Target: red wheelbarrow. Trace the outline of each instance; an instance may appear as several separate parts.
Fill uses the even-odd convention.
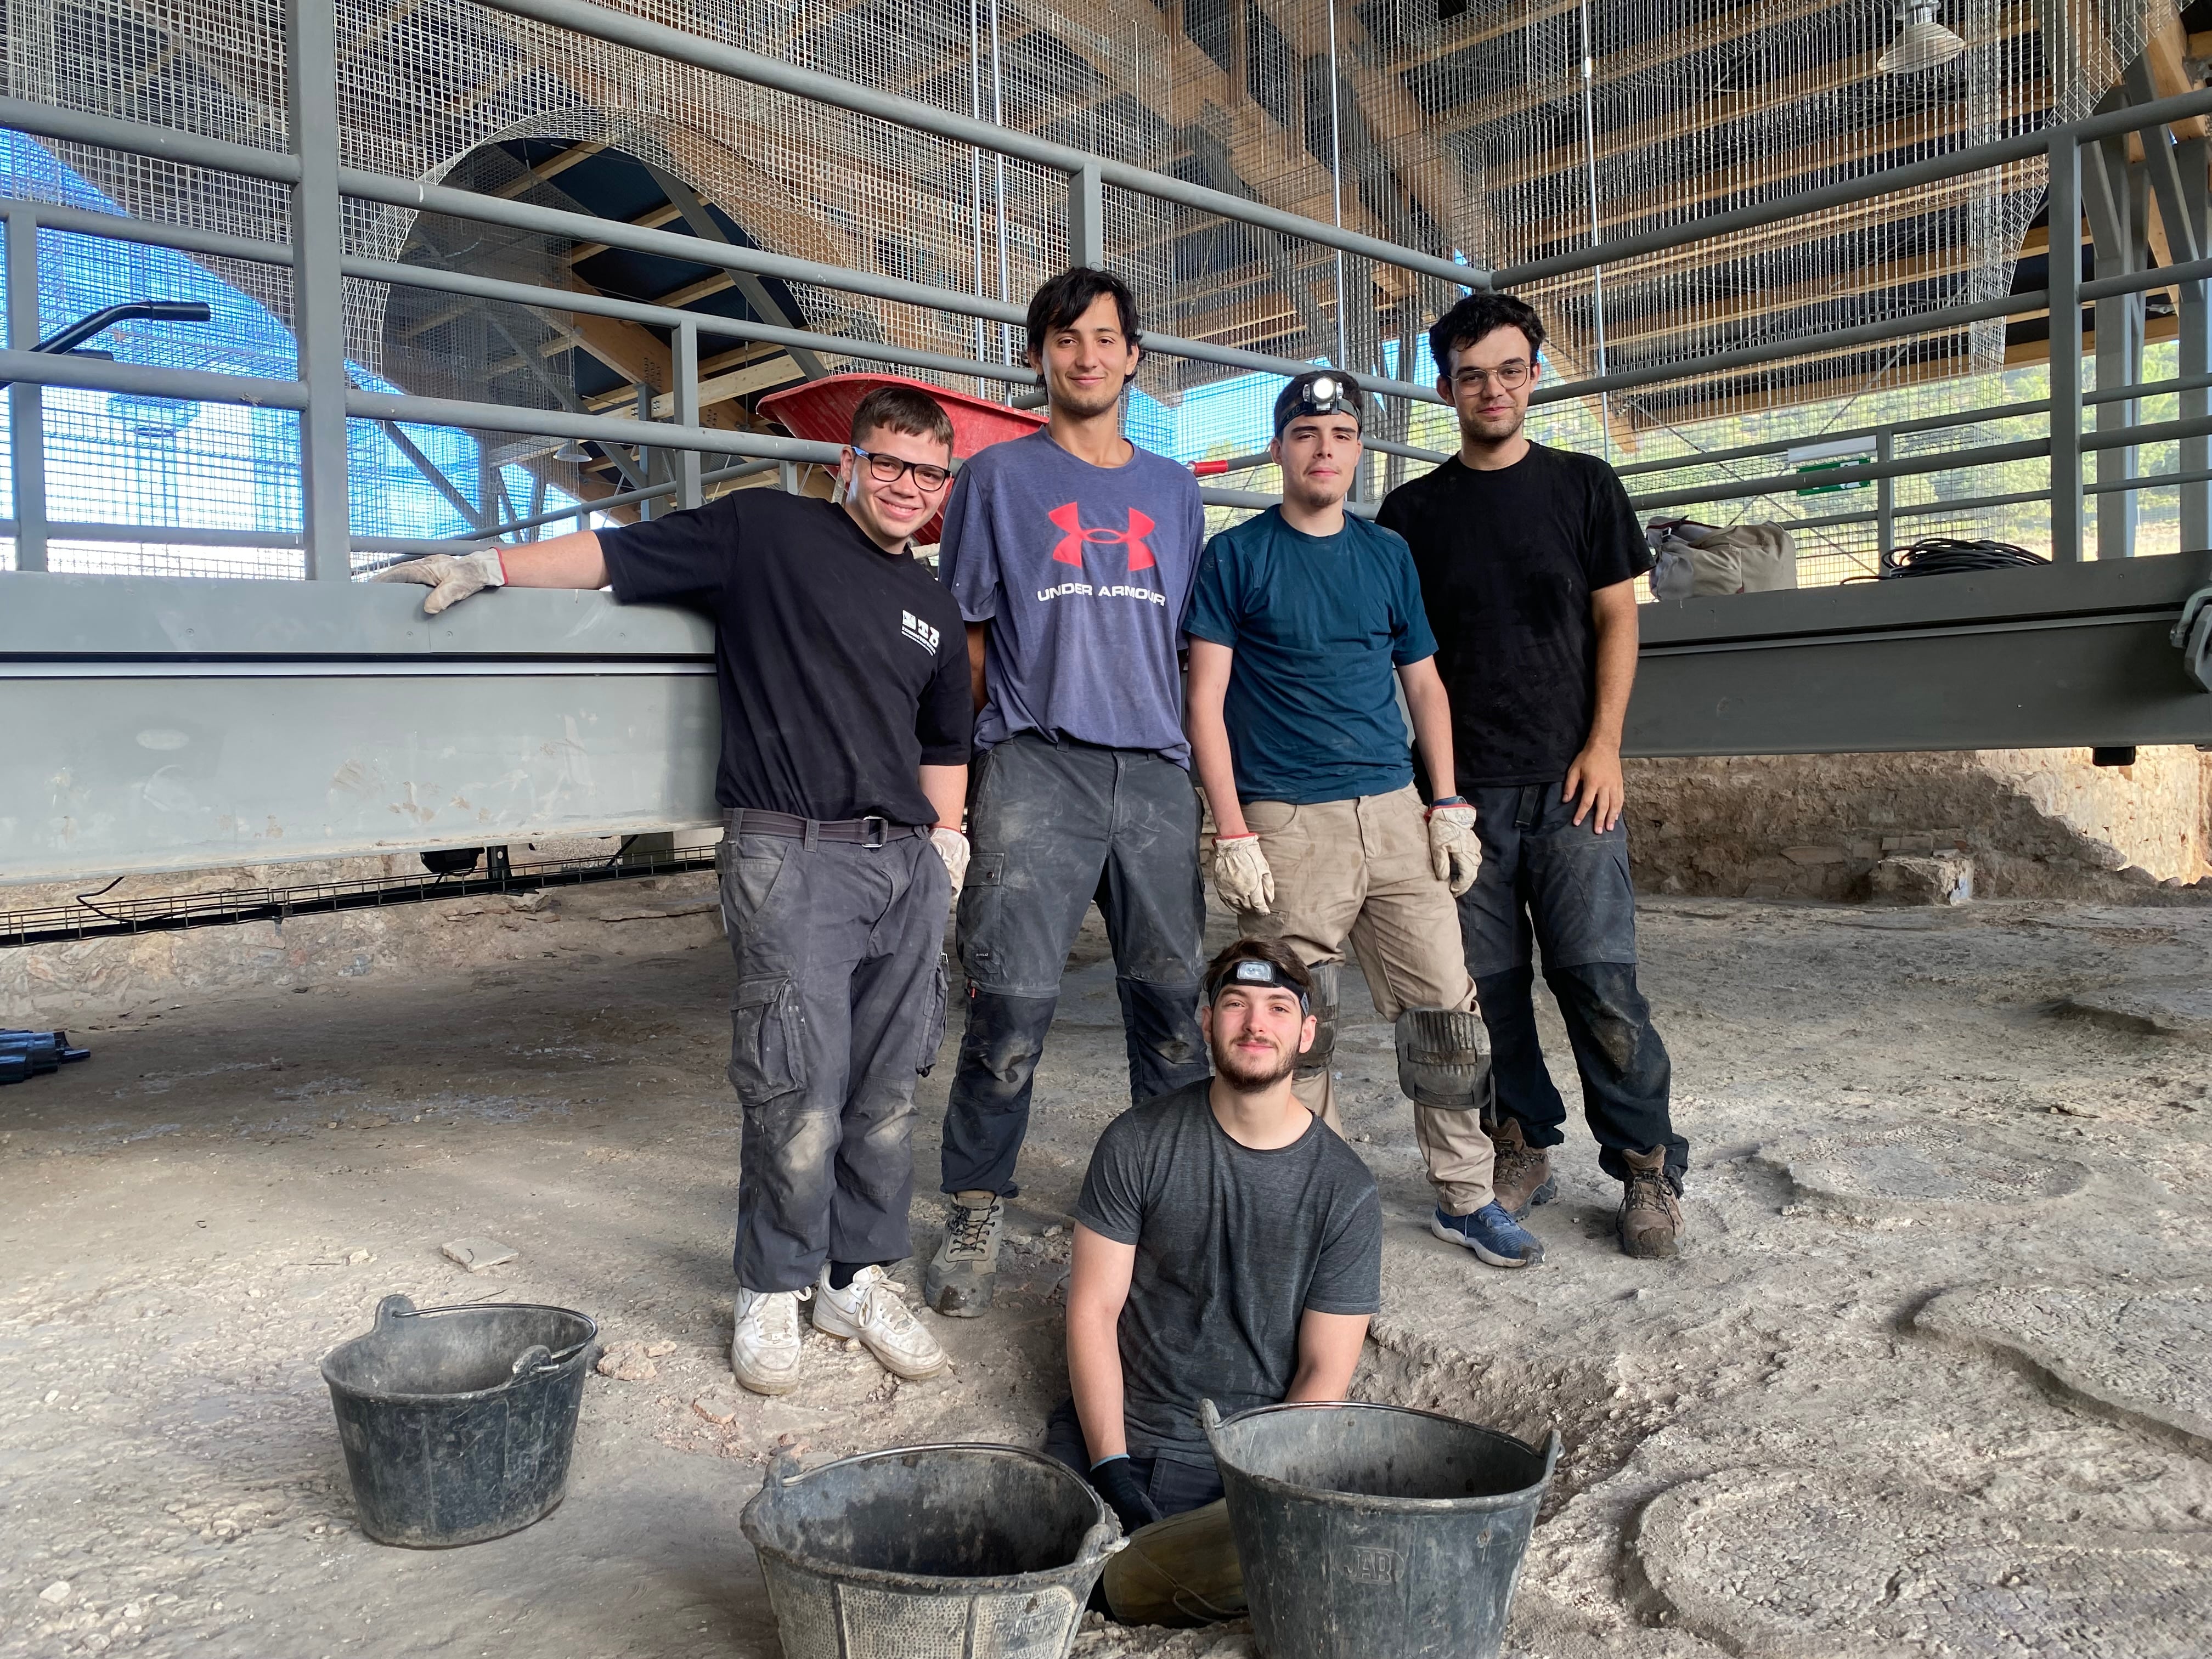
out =
[[[944,409],[954,425],[953,454],[963,461],[993,444],[1029,434],[1048,423],[1043,412],[1016,409],[908,377],[885,374],[854,373],[833,375],[777,392],[757,401],[757,410],[782,423],[793,436],[808,441],[840,444],[848,442],[853,414],[866,394],[887,386],[905,386],[924,392]],[[927,546],[940,538],[941,513],[915,534],[915,544]]]

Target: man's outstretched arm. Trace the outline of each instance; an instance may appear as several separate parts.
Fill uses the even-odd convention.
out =
[[[493,548],[464,555],[437,554],[394,565],[377,573],[374,580],[415,582],[432,588],[423,605],[424,614],[434,616],[486,587],[506,586],[596,590],[607,585],[608,574],[599,537],[593,531],[582,531],[536,543]]]

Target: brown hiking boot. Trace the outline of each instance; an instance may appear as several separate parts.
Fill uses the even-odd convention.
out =
[[[1492,1136],[1495,1155],[1492,1184],[1496,1201],[1517,1220],[1524,1218],[1531,1206],[1551,1202],[1557,1195],[1557,1182],[1552,1172],[1549,1149],[1528,1147],[1518,1120],[1503,1114]]]
[[[1624,1185],[1624,1198],[1616,1224],[1621,1249],[1627,1255],[1638,1258],[1674,1258],[1683,1220],[1679,1201],[1664,1169],[1665,1149],[1662,1146],[1644,1152],[1624,1152],[1631,1173]]]

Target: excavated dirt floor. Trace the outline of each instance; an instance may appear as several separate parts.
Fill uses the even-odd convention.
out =
[[[481,967],[368,976],[106,1018],[88,1064],[0,1093],[0,1654],[774,1656],[776,1636],[737,1515],[779,1443],[814,1458],[937,1438],[1033,1440],[1065,1383],[1057,1338],[1068,1207],[1097,1130],[1121,1105],[1121,1038],[1102,940],[1085,934],[1044,1066],[999,1308],[981,1322],[934,1322],[957,1364],[946,1379],[896,1386],[860,1351],[811,1336],[807,1389],[778,1402],[738,1395],[726,1374],[737,1116],[723,1077],[728,963],[710,915],[684,913],[688,890],[661,892],[657,951],[609,956],[586,925],[534,927],[528,950]],[[1645,908],[1645,980],[1676,1064],[1678,1121],[1696,1144],[1682,1261],[1631,1262],[1610,1242],[1611,1193],[1578,1127],[1565,1153],[1560,1201],[1534,1212],[1549,1262],[1517,1275],[1486,1269],[1423,1231],[1427,1200],[1383,1025],[1354,1006],[1340,1046],[1347,1129],[1383,1184],[1386,1301],[1356,1391],[1533,1433],[1556,1424],[1567,1448],[1522,1582],[1510,1650],[1520,1659],[2013,1656],[2182,1659],[2212,1649],[2212,1023],[2197,1004],[2212,964],[2212,909],[1994,902],[1938,912],[1674,899]],[[458,1552],[379,1547],[357,1530],[318,1358],[396,1291],[424,1305],[477,1297],[554,1301],[592,1312],[629,1363],[588,1382],[568,1501],[527,1532]],[[1078,1655],[1245,1656],[1251,1638],[1235,1628],[1176,1635],[1089,1629]],[[934,1244],[936,1137],[957,1019],[941,1065],[922,1085],[917,1240]],[[439,1250],[465,1235],[514,1246],[516,1261],[471,1275]]]

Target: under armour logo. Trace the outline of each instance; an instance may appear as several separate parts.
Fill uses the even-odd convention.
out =
[[[1127,552],[1127,569],[1132,572],[1155,568],[1155,561],[1146,538],[1156,526],[1152,520],[1133,507],[1128,513],[1128,530],[1121,532],[1103,527],[1086,528],[1081,525],[1079,505],[1072,501],[1051,510],[1048,515],[1052,523],[1066,533],[1053,550],[1053,560],[1081,567],[1084,562],[1083,548],[1089,543],[1124,544]]]

